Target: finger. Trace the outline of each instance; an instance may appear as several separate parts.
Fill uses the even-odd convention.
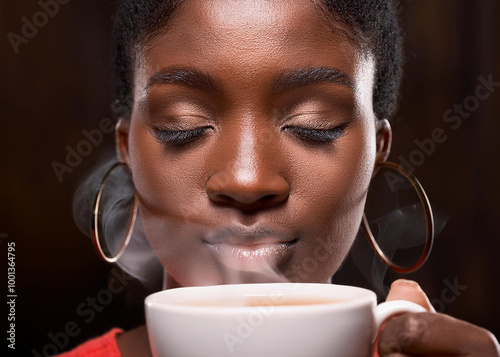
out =
[[[432,356],[453,355],[462,355],[495,356],[495,345],[488,331],[468,323],[443,314],[431,313],[420,313],[416,314],[408,314],[400,316],[388,321],[380,336],[378,351],[381,357],[391,356],[399,354],[408,355],[428,355]]]
[[[432,312],[436,312],[425,293],[417,283],[409,280],[399,279],[392,283],[391,288],[387,297],[386,301],[397,300],[405,300],[413,302],[424,307],[427,311]]]

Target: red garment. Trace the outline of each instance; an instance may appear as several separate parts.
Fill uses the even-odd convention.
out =
[[[116,335],[124,331],[120,329],[116,328],[110,331],[106,334],[100,337],[91,340],[81,345],[69,352],[64,353],[57,356],[58,357],[121,357],[121,355],[117,345],[116,339]],[[378,357],[378,353],[375,351],[373,357]],[[378,343],[378,336],[377,341]]]
[[[116,336],[124,331],[117,328],[115,328],[110,331],[104,335],[90,340],[70,351],[59,355],[58,357],[120,357],[121,355],[117,345]]]

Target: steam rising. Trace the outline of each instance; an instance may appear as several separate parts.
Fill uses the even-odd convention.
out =
[[[230,284],[255,283],[268,283],[287,282],[289,281],[278,269],[275,265],[264,259],[260,259],[253,254],[252,257],[238,257],[239,252],[223,252],[221,259],[217,262],[219,265],[219,269],[223,275],[223,284]],[[247,263],[245,258],[252,261],[251,263]]]
[[[122,167],[117,167],[106,180],[102,195],[100,207],[100,225],[101,243],[107,255],[114,256],[123,244],[126,235],[132,207],[134,190],[130,174]],[[162,266],[154,254],[144,234],[139,213],[137,217],[132,236],[128,246],[124,253],[117,262],[120,268],[141,281],[145,286],[150,288],[156,285],[161,281],[163,272]],[[115,161],[102,166],[90,175],[79,187],[74,197],[73,206],[73,217],[79,229],[87,236],[91,237],[94,201],[104,177]]]
[[[134,189],[130,174],[124,167],[116,167],[106,180],[102,195],[99,212],[101,243],[107,255],[114,256],[120,250],[126,235],[133,203]],[[158,287],[163,278],[163,267],[153,251],[144,233],[139,211],[131,238],[126,250],[117,262],[118,266],[126,272],[139,280],[148,288]],[[258,266],[250,267],[245,263],[245,259],[233,259],[232,254],[222,254],[224,259],[217,261],[218,269],[222,276],[224,284],[246,283],[282,282],[287,281],[275,267],[263,260],[258,262]],[[96,170],[80,185],[74,197],[73,206],[73,216],[78,227],[86,236],[91,237],[94,202],[102,181],[109,170],[116,161],[107,163]],[[203,285],[210,283],[210,279],[201,275],[196,277],[196,284]],[[184,217],[184,224],[191,224]]]
[[[370,187],[371,193],[375,192],[375,200],[367,203],[371,215],[367,215],[372,231],[377,238],[379,246],[390,259],[396,258],[401,250],[421,247],[425,240],[425,223],[423,211],[418,198],[409,199],[404,197],[404,192],[409,189],[408,184],[401,184],[390,192],[376,185]],[[275,261],[267,260],[269,249],[274,249],[271,256],[280,256],[280,249],[286,250],[285,246],[276,246],[257,248],[252,251],[228,247],[218,251],[218,247],[214,248],[217,269],[223,280],[215,282],[198,270],[189,274],[196,274],[195,281],[199,286],[214,283],[232,284],[237,283],[257,283],[286,282],[290,280],[279,270]],[[101,232],[105,251],[110,255],[115,256],[122,245],[126,235],[134,196],[134,189],[130,174],[125,168],[121,167],[114,170],[105,183],[100,211]],[[124,271],[140,280],[148,288],[157,288],[163,277],[163,268],[145,237],[139,211],[129,245],[117,263]],[[83,233],[91,238],[93,204],[102,180],[114,162],[108,162],[93,173],[82,183],[75,195],[73,205],[73,214],[76,224]],[[356,266],[379,293],[387,293],[389,287],[383,283],[388,269],[374,254],[366,243],[366,237],[359,236],[351,250],[351,256]],[[442,230],[446,221],[442,214],[434,211],[436,227],[435,234]],[[222,227],[219,234],[234,234],[237,239],[238,232],[225,232]],[[184,215],[184,224],[199,224],[187,221]],[[199,229],[208,230],[207,226]],[[392,201],[386,198],[392,196]]]
[[[422,252],[426,238],[426,221],[423,206],[413,187],[407,179],[402,176],[397,177],[393,170],[384,172],[390,172],[391,176],[379,174],[372,180],[369,191],[365,210],[370,228],[376,239],[379,246],[387,257],[399,265],[408,266],[416,262]],[[375,290],[382,294],[387,294],[389,287],[384,281],[389,269],[373,252],[366,239],[364,233],[361,229],[350,253],[354,263],[368,281],[370,281]],[[433,207],[434,223],[434,233],[435,237],[444,227],[448,218]],[[390,181],[382,179],[391,177]]]

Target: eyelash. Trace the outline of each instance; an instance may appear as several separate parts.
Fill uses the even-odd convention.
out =
[[[331,129],[314,129],[310,128],[286,126],[282,130],[290,131],[301,139],[309,143],[318,144],[325,144],[330,143],[338,139],[344,135],[346,127],[344,124]],[[161,142],[166,144],[181,145],[188,144],[200,139],[203,134],[208,130],[214,127],[206,126],[208,127],[202,127],[186,130],[167,130],[155,128],[153,131],[154,136]]]
[[[298,127],[293,127],[289,126],[282,129],[287,130],[293,133],[303,140],[310,143],[317,144],[326,144],[331,143],[344,135],[346,129],[346,125],[341,125],[331,129],[321,129]]]
[[[161,142],[166,144],[181,145],[191,143],[196,140],[200,138],[208,129],[214,129],[208,125],[207,127],[200,127],[192,129],[186,130],[167,130],[155,128],[153,131],[154,136]]]

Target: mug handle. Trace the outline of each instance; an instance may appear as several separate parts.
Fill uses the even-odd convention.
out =
[[[401,300],[394,300],[381,303],[375,309],[375,322],[376,330],[375,336],[376,336],[382,325],[389,317],[396,315],[407,313],[413,313],[428,312],[425,308],[415,303],[409,301]]]

